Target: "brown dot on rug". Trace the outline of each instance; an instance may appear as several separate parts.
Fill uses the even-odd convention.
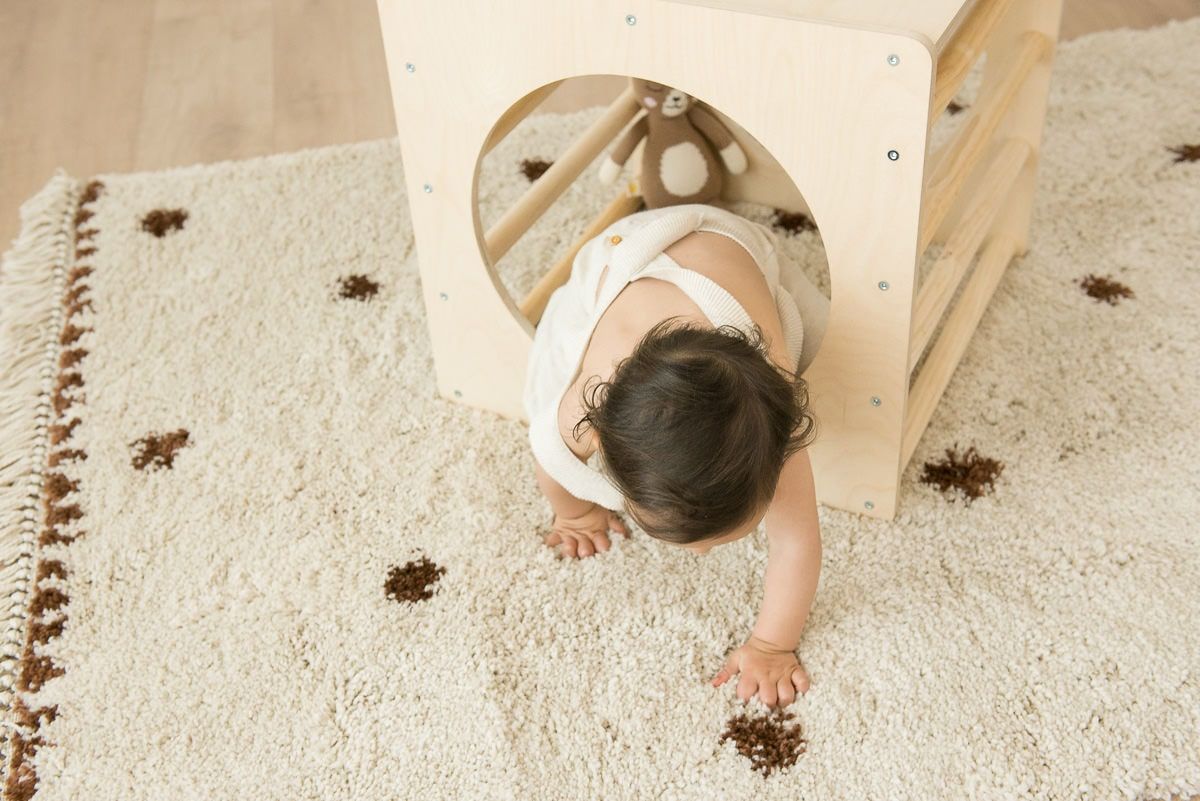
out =
[[[32,729],[38,728],[43,721],[50,722],[56,718],[58,713],[57,705],[32,709],[28,706],[20,696],[16,696],[12,703],[12,708],[17,724]]]
[[[65,346],[74,343],[82,334],[92,329],[85,329],[68,322],[64,327],[60,335],[59,343]]]
[[[945,449],[946,458],[938,462],[924,462],[924,473],[919,480],[924,483],[937,485],[943,493],[952,488],[960,489],[966,496],[968,505],[972,499],[980,497],[993,488],[994,479],[1002,472],[1004,465],[997,460],[980,456],[973,445],[960,457],[957,452],[958,443],[955,443],[954,449]]]
[[[57,416],[61,416],[66,407],[73,403],[74,399],[65,394],[66,389],[75,386],[84,386],[82,376],[76,372],[59,373],[52,395],[52,406]]]
[[[958,114],[968,107],[959,103],[955,100],[951,100],[947,106],[947,111],[952,115]]]
[[[520,170],[530,182],[536,181],[548,168],[552,166],[553,161],[548,161],[541,159],[522,159],[520,163]]]
[[[142,230],[152,233],[156,237],[161,238],[171,230],[181,230],[185,221],[188,217],[188,212],[184,209],[169,209],[161,208],[150,211],[141,218]]]
[[[88,291],[91,287],[82,284],[72,286],[70,290],[64,298],[64,305],[66,308],[66,316],[70,317],[78,313],[84,306],[92,307],[91,298],[81,301],[80,298],[83,292]]]
[[[37,617],[48,611],[57,611],[68,603],[69,598],[62,590],[52,587],[43,588],[39,585],[31,597],[28,610],[30,617]]]
[[[189,432],[183,429],[178,430],[164,434],[151,434],[129,444],[139,450],[132,458],[132,465],[139,470],[145,470],[148,465],[162,466],[168,469],[172,468],[176,451],[188,444]]]
[[[99,196],[105,185],[100,180],[92,180],[87,184],[83,193],[80,199],[80,204],[83,205],[94,202]]]
[[[1194,162],[1200,160],[1200,144],[1184,144],[1174,147],[1168,147],[1167,149],[1176,154],[1175,163],[1184,162]]]
[[[732,739],[739,753],[751,760],[752,769],[761,771],[766,778],[775,770],[785,768],[794,764],[800,755],[806,752],[807,744],[803,737],[799,723],[787,723],[795,717],[792,713],[776,708],[769,715],[753,716],[742,713],[730,719],[718,742],[722,743],[728,739]]]
[[[49,427],[50,439],[50,444],[55,445],[59,444],[69,436],[71,435],[74,429],[79,424],[80,419],[76,417],[71,420],[67,425],[56,423]]]
[[[366,300],[375,295],[380,285],[364,276],[355,274],[340,279],[340,297],[361,300]]]
[[[54,664],[49,657],[34,655],[32,647],[32,640],[27,639],[24,651],[21,660],[21,668],[17,682],[17,688],[23,692],[37,692],[50,679],[64,675],[65,671]]]
[[[72,367],[80,361],[83,356],[87,355],[88,351],[81,348],[72,348],[72,349],[61,351],[58,366],[62,370]]]
[[[47,498],[56,503],[61,500],[69,493],[79,489],[79,481],[70,479],[60,472],[46,473],[43,486]]]
[[[1129,287],[1108,277],[1099,277],[1089,274],[1078,282],[1090,297],[1107,302],[1111,305],[1117,305],[1120,297],[1133,298],[1135,294]]]
[[[65,460],[82,461],[87,459],[87,455],[85,451],[77,449],[62,449],[51,453],[48,459],[48,466],[52,467],[57,466]]]
[[[39,582],[44,579],[51,576],[61,579],[65,579],[66,575],[66,568],[63,562],[56,560],[44,560],[38,562],[35,577],[35,582]]]
[[[813,230],[817,228],[813,220],[803,212],[790,212],[777,207],[773,209],[774,213],[773,224],[792,234]]]
[[[385,596],[397,601],[414,602],[431,598],[433,594],[432,587],[445,572],[445,568],[437,565],[424,556],[419,560],[413,560],[400,567],[391,567],[384,585]]]
[[[33,796],[37,787],[37,777],[30,758],[36,753],[37,747],[44,744],[43,738],[37,737],[28,738],[17,732],[13,732],[11,740],[11,757],[10,766],[5,786],[5,799],[13,801],[29,801]]]

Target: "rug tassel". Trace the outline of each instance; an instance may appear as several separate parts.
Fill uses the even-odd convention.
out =
[[[0,597],[8,602],[0,609],[0,706],[7,712],[11,702],[16,672],[24,639],[25,601],[28,596],[37,530],[51,411],[50,397],[63,315],[62,299],[73,242],[72,220],[81,186],[60,167],[43,188],[20,207],[21,231],[0,263],[0,351],[15,357],[0,375]]]

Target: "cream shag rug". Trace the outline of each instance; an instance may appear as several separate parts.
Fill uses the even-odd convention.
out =
[[[1200,423],[1200,286],[1196,271],[1200,199],[1200,19],[1139,33],[1109,32],[1062,45],[1055,69],[1030,254],[1010,267],[904,476],[900,516],[890,524],[823,507],[824,562],[818,595],[799,650],[813,687],[780,717],[707,681],[755,622],[767,555],[764,531],[696,558],[638,531],[596,558],[560,561],[540,540],[549,510],[535,484],[524,424],[437,398],[398,146],[389,140],[155,172],[76,179],[60,171],[22,209],[23,231],[3,263],[0,505],[6,621],[6,799],[339,799],[1134,799],[1200,793]],[[600,110],[532,118],[488,157],[480,200],[489,222],[529,185],[519,163],[552,159]],[[500,265],[505,283],[520,295],[608,199],[592,179],[581,181]],[[828,289],[818,235],[791,225],[789,252]]]

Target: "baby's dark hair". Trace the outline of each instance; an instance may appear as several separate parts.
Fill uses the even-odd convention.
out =
[[[759,325],[750,336],[735,326],[703,327],[673,316],[658,323],[645,333],[631,354],[619,362],[608,381],[586,382],[583,397],[584,415],[573,428],[577,438],[582,424],[593,427],[604,468],[627,501],[625,510],[650,536],[676,544],[692,543],[726,534],[771,502],[785,460],[815,440],[816,421],[808,408],[807,382],[772,363]]]

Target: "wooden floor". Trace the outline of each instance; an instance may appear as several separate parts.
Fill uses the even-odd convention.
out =
[[[80,179],[102,172],[142,171],[394,136],[396,131],[374,0],[0,0],[0,252],[17,235],[19,204],[42,186],[58,166]],[[1102,28],[1155,26],[1169,19],[1200,15],[1200,0],[1066,0],[1063,24],[1064,40]],[[617,92],[621,78],[571,82],[544,102],[543,110],[563,111],[606,102]]]

